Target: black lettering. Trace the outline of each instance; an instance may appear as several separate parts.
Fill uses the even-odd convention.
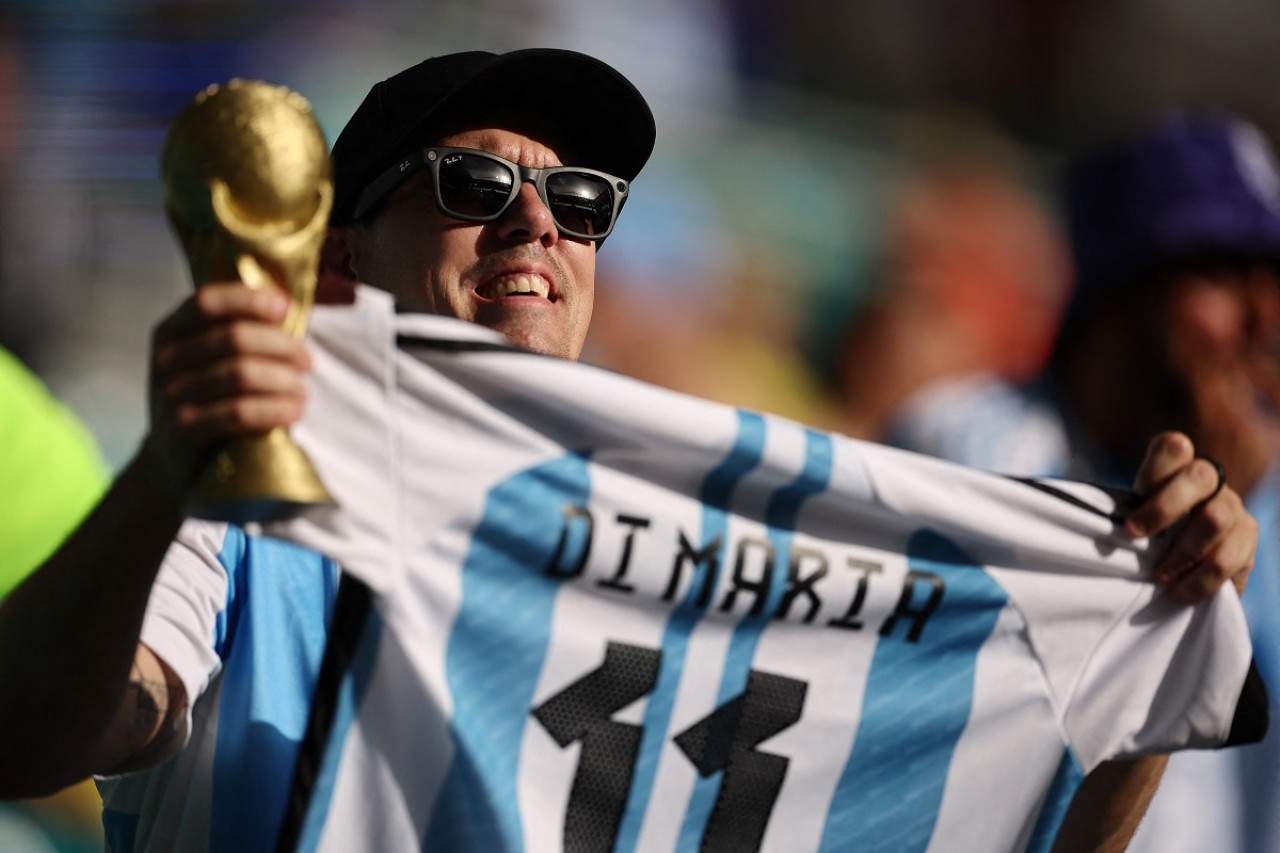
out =
[[[556,549],[545,569],[545,573],[562,579],[577,577],[583,572],[590,554],[594,529],[594,520],[587,507],[566,503],[563,508],[564,522]],[[565,565],[566,557],[572,558],[575,554],[577,559],[570,566]],[[576,551],[568,553],[576,545]],[[579,531],[575,528],[586,528]]]
[[[642,734],[641,726],[613,721],[610,717],[655,688],[661,659],[661,651],[609,641],[603,664],[534,709],[532,713],[561,748],[580,741],[581,750],[565,817],[563,848],[568,853],[607,853],[612,850],[627,801]]]
[[[679,547],[673,565],[670,579],[662,598],[665,601],[672,601],[680,585],[683,567],[686,561],[692,564],[696,574],[698,567],[705,565],[705,569],[702,573],[702,586],[696,602],[698,607],[705,608],[708,604],[717,580],[719,564],[718,557],[722,539],[718,536],[700,550],[695,550],[684,535],[683,531],[679,531]]]
[[[732,585],[726,594],[720,606],[722,612],[731,611],[739,591],[753,594],[755,599],[750,611],[751,615],[756,616],[762,612],[766,602],[772,578],[775,549],[773,544],[770,540],[744,537],[738,544],[732,577]],[[763,553],[763,570],[760,578],[750,579],[746,577],[747,558],[749,550],[760,549]]]
[[[792,547],[790,556],[787,587],[779,606],[776,618],[783,619],[787,617],[794,602],[802,594],[808,599],[809,607],[802,621],[807,624],[813,621],[822,603],[814,588],[815,584],[828,573],[828,562],[825,554],[817,549]],[[815,569],[807,575],[802,576],[800,569],[807,557],[816,565]]]
[[[805,682],[785,677],[751,670],[744,693],[730,701],[677,736],[674,741],[704,778],[722,770],[724,775],[700,848],[705,853],[732,853],[758,850],[788,767],[790,759],[755,749],[759,744],[796,723],[800,718],[807,691]]]
[[[905,576],[902,594],[892,614],[886,619],[879,632],[881,636],[888,636],[892,631],[899,616],[909,617],[912,622],[906,638],[910,642],[918,642],[928,619],[936,610],[942,600],[945,590],[945,583],[941,577],[933,573],[910,570]],[[930,587],[927,599],[922,609],[916,609],[913,605],[917,583],[926,583]]]
[[[625,535],[618,566],[613,577],[597,581],[599,586],[609,588],[628,593],[634,592],[634,587],[623,580],[629,570],[635,535],[637,529],[647,529],[650,525],[649,519],[631,516],[619,513],[616,518],[619,524],[627,525],[629,529]]]
[[[857,618],[864,606],[868,590],[870,577],[874,574],[879,574],[884,569],[881,563],[850,557],[847,561],[847,566],[858,573],[857,584],[854,595],[849,607],[843,616],[828,621],[828,626],[851,630],[861,630],[864,626],[863,622]]]

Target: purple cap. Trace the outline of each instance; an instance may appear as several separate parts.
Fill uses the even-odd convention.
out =
[[[1107,287],[1132,280],[1163,265],[1197,257],[1280,259],[1280,180],[1273,150],[1263,134],[1253,125],[1227,114],[1169,117],[1139,135],[1081,157],[1067,171],[1066,210],[1076,269],[1076,291],[1072,314]]]
[[[528,49],[501,54],[479,51],[456,53],[428,59],[374,85],[337,138],[332,151],[335,193],[331,222],[337,226],[350,222],[361,190],[405,155],[434,141],[426,137],[444,121],[466,115],[482,116],[486,110],[518,106],[541,115],[563,130],[574,147],[575,165],[599,169],[631,182],[650,156],[656,137],[654,118],[643,96],[626,78],[607,64],[578,52],[553,49]]]

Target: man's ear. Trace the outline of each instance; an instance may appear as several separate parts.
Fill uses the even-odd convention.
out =
[[[354,267],[350,245],[351,229],[344,227],[329,228],[321,250],[317,280],[316,300],[317,304],[352,304],[355,300],[355,286],[358,280]]]

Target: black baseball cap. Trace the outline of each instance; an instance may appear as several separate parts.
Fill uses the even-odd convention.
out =
[[[337,138],[332,151],[335,198],[330,220],[334,226],[351,223],[357,199],[366,186],[408,153],[435,142],[425,136],[456,116],[483,115],[488,109],[519,108],[545,117],[571,141],[576,165],[599,169],[631,182],[651,155],[657,133],[652,112],[635,86],[611,66],[584,54],[559,49],[528,49],[499,54],[479,50],[432,57],[374,85]]]

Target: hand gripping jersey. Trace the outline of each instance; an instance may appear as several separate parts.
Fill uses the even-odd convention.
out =
[[[356,307],[317,309],[312,330],[317,365],[310,409],[294,434],[341,505],[265,531],[327,554],[367,585],[373,603],[331,694],[332,718],[315,765],[298,846],[304,850],[549,851],[1045,851],[1083,774],[1107,758],[1227,741],[1249,666],[1249,646],[1238,602],[1230,590],[1192,609],[1170,606],[1144,577],[1145,550],[1117,535],[1111,496],[1077,483],[1022,483],[676,394],[591,367],[521,352],[486,330],[446,318],[398,313],[384,293],[362,289]]]

